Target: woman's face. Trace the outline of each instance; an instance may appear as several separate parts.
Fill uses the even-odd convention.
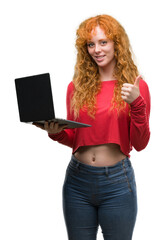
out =
[[[92,30],[91,37],[91,39],[87,41],[87,46],[88,52],[97,64],[99,68],[100,66],[101,68],[113,65],[113,67],[116,61],[114,55],[114,42],[106,37],[104,30],[102,30],[98,25],[93,32]]]

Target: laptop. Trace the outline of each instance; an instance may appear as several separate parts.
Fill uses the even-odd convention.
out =
[[[49,73],[46,73],[42,74],[25,77],[15,79],[16,94],[17,98],[19,114],[21,123],[22,122],[29,123],[35,123],[44,124],[45,121],[51,122],[51,121],[59,123],[59,125],[64,125],[68,124],[66,128],[74,128],[91,127],[91,125],[74,121],[72,121],[64,119],[56,118],[55,115],[52,92],[51,87],[50,75]]]

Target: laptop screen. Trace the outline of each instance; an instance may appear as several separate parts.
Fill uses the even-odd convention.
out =
[[[51,87],[50,77],[49,73],[45,73],[43,74],[37,75],[15,79],[16,90],[20,119],[21,122],[29,122],[47,120],[54,119],[55,117]]]

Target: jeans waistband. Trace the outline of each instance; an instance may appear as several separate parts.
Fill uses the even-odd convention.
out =
[[[88,165],[81,162],[73,155],[71,156],[71,160],[69,164],[69,167],[73,169],[77,169],[94,174],[103,174],[107,173],[107,174],[121,171],[123,168],[127,168],[127,167],[131,166],[131,162],[129,158],[130,157],[127,157],[122,160],[114,165],[110,166],[99,167],[95,166]]]

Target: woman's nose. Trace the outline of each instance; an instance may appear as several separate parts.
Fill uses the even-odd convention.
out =
[[[100,48],[99,44],[96,44],[95,47],[95,53],[99,53],[101,50],[101,46]]]

